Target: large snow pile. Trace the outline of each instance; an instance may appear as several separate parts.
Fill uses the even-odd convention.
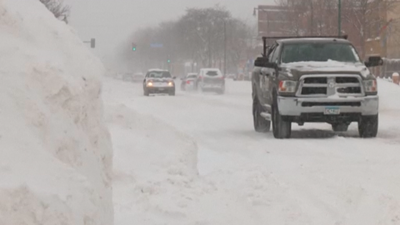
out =
[[[153,116],[140,113],[124,104],[118,104],[119,99],[111,100],[105,90],[107,116],[114,147],[114,195],[115,225],[129,225],[133,224],[148,225],[162,224],[169,225],[200,225],[223,224],[239,225],[246,224],[261,224],[260,218],[254,217],[254,213],[250,209],[250,203],[242,200],[243,193],[239,192],[233,195],[231,188],[220,188],[218,184],[200,175],[198,171],[198,155],[199,147],[194,139],[173,126]],[[257,170],[241,172],[238,179],[244,182],[248,191],[245,195],[257,195],[264,190],[254,190],[256,183],[242,178],[248,174],[255,179],[263,174]],[[113,88],[109,92],[116,93],[118,89]],[[223,174],[228,177],[233,174]]]
[[[56,19],[39,1],[25,0],[0,0],[0,181],[0,224],[9,225],[23,225],[27,224],[54,225],[60,224],[67,225],[113,225],[113,213],[111,184],[112,148],[109,134],[103,123],[103,108],[101,98],[101,76],[105,70],[100,61],[92,55],[69,27]]]
[[[114,223],[119,225],[138,224],[171,224],[178,224],[179,219],[185,215],[192,196],[201,194],[194,184],[194,180],[197,176],[196,144],[184,135],[154,118],[145,116],[135,112],[123,105],[108,105],[107,109],[108,121],[113,140],[115,152],[114,163],[114,199],[116,215]],[[184,224],[189,224],[184,219]]]

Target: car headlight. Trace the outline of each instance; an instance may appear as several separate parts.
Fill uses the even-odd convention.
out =
[[[172,82],[168,82],[168,86],[174,86],[174,83]]]
[[[148,82],[147,85],[148,86],[150,87],[154,85],[153,84],[152,82]]]
[[[377,89],[377,83],[376,79],[373,79],[369,80],[365,80],[363,81],[364,87],[364,91],[365,89],[366,94],[376,94],[378,90]]]
[[[296,90],[297,82],[288,80],[284,80],[286,81],[280,81],[279,84],[279,92],[286,93],[294,93]]]

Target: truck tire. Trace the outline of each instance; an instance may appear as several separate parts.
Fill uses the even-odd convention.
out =
[[[332,127],[333,131],[338,132],[346,132],[348,129],[349,125],[344,123],[339,123],[337,124],[332,124]]]
[[[272,106],[272,115],[273,131],[274,137],[278,139],[287,139],[291,137],[291,122],[289,121],[285,121],[281,115],[280,115],[277,101],[275,96],[274,101],[274,102]]]
[[[363,116],[361,117],[359,122],[358,123],[358,128],[360,137],[365,138],[373,138],[377,136],[378,131],[378,127],[379,123],[378,124],[379,119],[379,115],[376,115],[372,116]]]
[[[263,133],[270,132],[271,122],[265,119],[261,116],[261,112],[262,112],[260,104],[259,104],[257,99],[254,99],[253,101],[253,105],[252,109],[253,117],[254,128],[256,132]]]

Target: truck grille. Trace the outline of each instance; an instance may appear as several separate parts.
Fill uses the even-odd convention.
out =
[[[364,95],[362,87],[362,78],[358,75],[303,75],[300,79],[298,90],[296,95],[300,97],[315,97],[319,96],[324,97],[332,96],[336,95],[341,97],[350,96],[362,96]]]

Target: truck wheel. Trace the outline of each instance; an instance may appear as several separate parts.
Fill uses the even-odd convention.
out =
[[[253,100],[253,108],[252,106],[253,116],[254,128],[256,132],[263,133],[269,132],[270,130],[271,122],[265,119],[261,116],[261,112],[262,112],[260,104],[259,105],[258,100],[254,99],[256,100]]]
[[[346,132],[348,129],[349,125],[344,123],[340,123],[338,124],[332,124],[332,127],[333,131],[338,132]]]
[[[359,122],[358,123],[358,128],[360,137],[365,138],[373,138],[377,136],[378,130],[378,121],[379,115],[375,115],[373,116],[363,116],[361,117]]]
[[[290,138],[291,134],[291,122],[289,121],[285,121],[281,115],[280,116],[278,105],[276,99],[275,99],[274,103],[272,106],[272,115],[273,131],[274,137],[278,139],[286,139]]]

